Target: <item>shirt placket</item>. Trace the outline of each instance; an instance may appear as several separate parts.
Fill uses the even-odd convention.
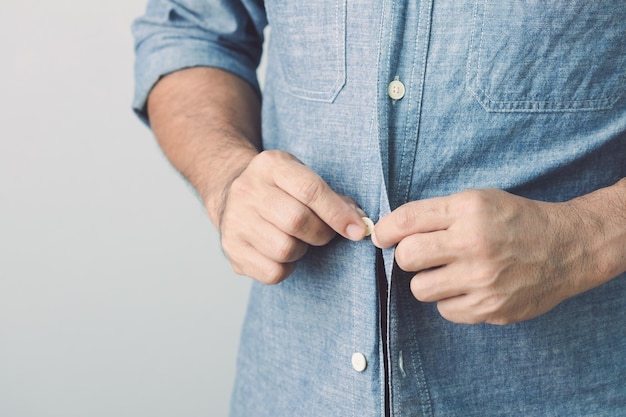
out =
[[[385,44],[387,49],[381,55],[379,72],[381,83],[380,101],[381,153],[388,201],[381,200],[381,214],[394,209],[408,201],[419,141],[420,119],[431,22],[432,0],[418,1],[387,1],[384,10]],[[387,367],[389,387],[389,410],[391,416],[432,416],[432,410],[429,391],[420,356],[420,341],[415,330],[419,317],[412,317],[411,310],[416,301],[412,297],[409,285],[412,274],[404,273],[393,262],[394,250],[386,250],[383,254],[388,280],[387,319]]]

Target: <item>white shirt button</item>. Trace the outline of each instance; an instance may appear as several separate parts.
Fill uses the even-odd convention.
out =
[[[358,372],[362,372],[366,369],[367,365],[367,361],[365,356],[361,353],[357,352],[352,355],[352,365],[354,369]]]
[[[397,79],[395,79],[389,83],[388,88],[388,94],[391,99],[395,100],[399,100],[403,98],[405,94],[406,90],[404,84],[400,81]]]
[[[374,230],[374,226],[375,226],[373,222],[370,218],[366,217],[362,217],[362,219],[366,225],[367,231],[365,235],[367,238],[367,236],[371,236]]]

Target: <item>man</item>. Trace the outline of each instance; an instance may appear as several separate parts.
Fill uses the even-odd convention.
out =
[[[165,154],[197,190],[222,238],[223,249],[236,272],[255,279],[243,332],[231,412],[233,416],[626,416],[626,24],[626,3],[607,1],[370,1],[152,0],[134,28],[137,44],[137,84],[135,110],[149,122]],[[260,93],[255,75],[267,22],[272,29],[261,116]],[[371,239],[366,237],[365,215],[377,222]]]

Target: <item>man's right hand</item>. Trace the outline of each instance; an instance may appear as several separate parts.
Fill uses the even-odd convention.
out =
[[[267,284],[276,284],[285,279],[295,268],[295,262],[304,255],[309,245],[321,246],[329,242],[336,233],[353,240],[361,240],[367,232],[362,213],[351,199],[336,193],[315,173],[290,154],[279,151],[257,152],[261,145],[260,100],[250,85],[235,75],[216,68],[195,67],[174,72],[162,78],[155,86],[150,94],[147,109],[152,128],[161,147],[173,166],[182,173],[198,192],[213,223],[218,227],[222,237],[222,246],[236,273],[249,276]]]
[[[240,175],[233,180],[225,193],[219,220],[219,227],[222,238],[222,247],[236,273],[248,276],[266,284],[277,284],[290,275],[296,267],[296,261],[306,253],[309,245],[322,246],[332,240],[336,233],[354,241],[362,240],[366,233],[366,227],[362,219],[365,215],[350,198],[334,192],[322,178],[290,154],[280,151],[266,151],[257,155]]]

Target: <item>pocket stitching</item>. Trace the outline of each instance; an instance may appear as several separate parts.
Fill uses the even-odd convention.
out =
[[[486,18],[487,0],[482,1],[482,17],[479,34],[480,38],[478,46],[476,46],[476,39],[479,14],[480,0],[475,0],[472,27],[472,32],[468,54],[466,76],[466,86],[472,95],[485,111],[490,112],[569,112],[603,110],[611,109],[617,101],[619,101],[624,93],[617,91],[614,96],[596,99],[574,100],[530,100],[526,99],[514,100],[498,100],[488,94],[481,85],[480,80],[484,33]],[[626,73],[618,79],[626,82]]]
[[[337,66],[337,74],[333,83],[328,90],[324,91],[315,90],[296,86],[297,81],[297,77],[291,75],[293,72],[292,66],[284,65],[281,58],[281,66],[285,79],[284,83],[288,92],[294,96],[311,101],[325,102],[332,103],[341,91],[346,81],[346,56],[345,33],[346,31],[345,18],[346,0],[336,0],[335,25],[338,29],[334,31],[335,51],[334,58],[338,61]],[[343,23],[341,22],[343,15]]]

